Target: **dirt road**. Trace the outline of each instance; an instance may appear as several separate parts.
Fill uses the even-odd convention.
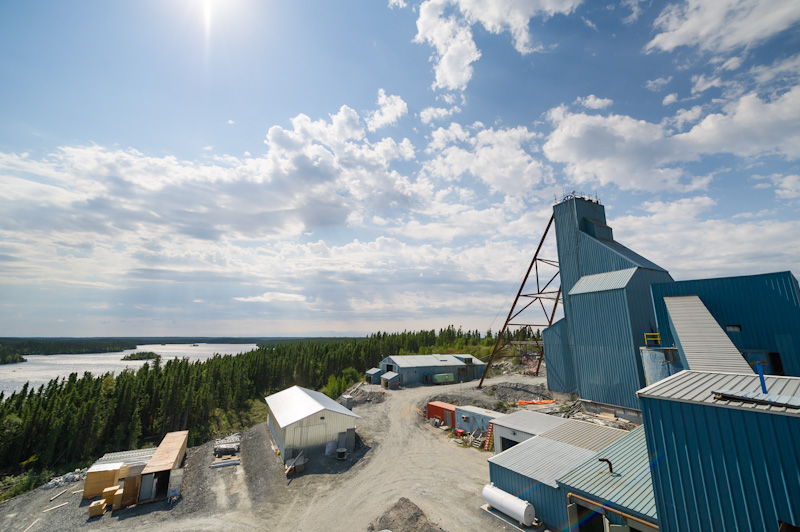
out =
[[[480,510],[482,488],[489,481],[488,453],[457,445],[441,431],[423,422],[421,408],[429,398],[445,394],[462,399],[466,405],[476,398],[490,405],[494,399],[476,388],[477,382],[457,385],[413,388],[386,392],[385,402],[360,404],[353,410],[363,418],[357,425],[357,433],[366,445],[348,462],[339,462],[332,458],[316,457],[309,462],[306,472],[288,480],[283,475],[283,467],[271,448],[267,429],[261,424],[245,434],[242,443],[242,466],[211,470],[206,466],[211,460],[211,444],[189,450],[183,499],[169,509],[165,503],[153,503],[104,515],[100,518],[87,519],[85,504],[65,506],[63,516],[48,521],[50,514],[40,514],[39,500],[50,493],[39,489],[0,506],[0,529],[22,531],[33,519],[29,516],[46,517],[29,531],[47,530],[108,529],[178,531],[262,530],[267,531],[339,532],[365,530],[402,497],[408,498],[422,510],[428,519],[448,532],[507,530],[501,522]],[[487,380],[484,390],[492,384],[507,383],[541,384],[545,379],[515,375],[505,375]],[[380,391],[378,386],[367,386],[369,390]]]

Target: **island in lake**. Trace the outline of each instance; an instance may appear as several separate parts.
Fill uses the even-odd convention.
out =
[[[132,353],[122,357],[122,360],[160,360],[162,356],[154,352],[146,351],[148,352],[138,352]]]

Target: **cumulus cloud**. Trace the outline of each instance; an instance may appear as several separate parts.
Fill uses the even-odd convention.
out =
[[[780,0],[720,0],[711,2],[700,0],[687,0],[687,2],[670,4],[663,10],[654,23],[654,27],[659,33],[646,45],[645,50],[649,52],[657,50],[669,52],[680,46],[697,47],[702,50],[714,53],[725,53],[744,47],[750,47],[762,42],[788,29],[800,21],[800,3]]]
[[[678,97],[677,93],[670,93],[664,97],[662,101],[662,105],[666,106],[670,105],[678,100]]]
[[[491,191],[509,195],[519,194],[524,196],[533,194],[539,186],[553,182],[550,168],[531,155],[539,148],[535,144],[536,134],[523,126],[497,129],[481,127],[474,132],[454,122],[449,128],[438,128],[433,134],[427,152],[434,154],[433,158],[423,164],[422,174],[436,178],[455,181],[468,174],[482,181]]]
[[[405,1],[406,0],[388,0],[388,5],[392,10],[396,7],[401,8],[405,8],[407,5]]]
[[[662,201],[644,202],[644,214],[632,214],[612,218],[609,223],[614,228],[615,238],[668,270],[677,280],[771,272],[795,269],[800,259],[800,220],[783,221],[774,219],[751,220],[736,218],[724,218],[712,212],[717,202],[707,196],[695,196],[668,202]]]
[[[699,177],[686,174],[683,163],[700,160],[703,156],[724,153],[750,157],[776,154],[793,161],[800,156],[800,87],[796,87],[773,100],[762,100],[755,94],[748,94],[724,106],[720,112],[711,113],[700,119],[702,108],[698,106],[688,110],[682,109],[673,117],[658,124],[623,115],[610,114],[606,116],[571,113],[563,106],[549,110],[548,117],[554,127],[543,147],[543,152],[550,161],[564,164],[564,172],[577,183],[615,184],[623,189],[644,190],[672,189],[677,190],[691,190],[705,187],[710,179],[709,175]],[[689,131],[675,134],[669,126],[682,128],[684,124],[698,121]]]
[[[538,16],[547,18],[557,14],[571,14],[582,0],[536,0],[521,2],[514,0],[501,0],[489,3],[476,0],[426,0],[420,5],[415,42],[428,44],[435,49],[431,59],[434,63],[435,78],[433,89],[464,90],[471,79],[473,72],[472,64],[480,59],[481,53],[473,39],[472,26],[479,24],[492,34],[510,33],[516,50],[523,55],[542,50],[543,46],[533,42],[528,28],[531,18]]]
[[[581,98],[582,97],[577,98],[574,103],[590,109],[603,109],[608,107],[613,104],[613,100],[605,98],[599,98],[593,94],[590,94],[589,96]]]
[[[370,113],[366,121],[369,130],[374,131],[388,125],[394,125],[398,119],[407,114],[408,109],[406,103],[400,96],[394,95],[387,95],[384,89],[379,89],[377,104],[378,102],[379,109]]]
[[[793,175],[774,174],[769,176],[753,176],[757,179],[769,181],[770,185],[764,185],[766,186],[774,186],[776,197],[784,199],[791,199],[791,200],[800,198],[800,175],[792,174]]]
[[[458,106],[454,106],[449,108],[433,107],[425,107],[420,113],[420,119],[423,123],[427,124],[450,117],[461,112],[461,108]]]

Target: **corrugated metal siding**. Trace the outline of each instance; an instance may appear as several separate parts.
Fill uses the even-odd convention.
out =
[[[303,419],[286,427],[284,446],[301,449],[310,449],[324,447],[327,442],[338,440],[338,433],[355,428],[355,418],[328,410],[323,410],[317,414]]]
[[[284,455],[285,449],[284,443],[285,437],[285,429],[281,428],[274,423],[274,417],[270,410],[268,417],[268,425],[270,430],[272,434],[273,439],[278,447],[281,455]]]
[[[688,369],[703,371],[715,371],[733,373],[752,373],[753,370],[704,305],[697,295],[663,298],[668,312],[670,327],[684,366]]]
[[[638,371],[642,364],[633,345],[633,338],[629,318],[630,313],[624,289],[572,296],[572,314],[571,327],[574,339],[573,353],[581,397],[593,401],[636,409],[640,408],[634,392],[644,385],[643,372]]]
[[[477,429],[487,432],[489,424],[492,419],[503,417],[501,413],[475,407],[465,406],[463,407],[457,406],[455,410],[455,425],[457,429],[462,429],[470,433]],[[466,421],[462,419],[462,416],[466,416],[469,419]]]
[[[592,292],[597,292],[625,288],[630,280],[636,272],[638,268],[629,268],[610,272],[584,276],[580,278],[573,288],[570,290],[569,295],[573,295]]]
[[[541,437],[565,443],[592,451],[598,451],[613,443],[628,434],[627,431],[616,429],[595,424],[576,420],[567,420],[568,422],[541,434]]]
[[[644,427],[640,426],[615,442],[599,451],[597,455],[557,480],[562,488],[597,501],[602,502],[647,521],[657,524],[657,513],[650,466],[650,457],[647,447]],[[612,462],[613,474],[608,474],[608,464],[598,461],[598,458],[607,458]]]
[[[709,311],[720,325],[741,325],[742,331],[726,333],[740,351],[763,349],[770,352],[780,353],[786,375],[800,376],[800,288],[796,279],[789,271],[759,275],[686,281],[652,286],[653,302],[661,336],[662,345],[671,346],[674,342],[668,323],[667,313],[663,298],[669,296],[698,295]]]
[[[560,417],[527,410],[520,410],[493,420],[494,425],[508,428],[513,430],[525,432],[534,435],[540,434],[570,421]]]
[[[508,450],[489,458],[489,462],[548,485],[554,488],[559,487],[555,480],[596,454],[595,452],[579,447],[539,436],[531,438],[515,446]]]
[[[542,333],[546,371],[547,385],[549,390],[566,393],[578,393],[578,388],[573,359],[567,340],[566,322],[563,318],[546,329]]]
[[[552,530],[566,530],[568,524],[567,519],[566,507],[567,501],[565,492],[561,489],[552,487],[490,462],[489,467],[491,481],[496,487],[531,503],[534,507],[535,517],[544,523]]]
[[[653,471],[654,488],[661,531],[667,532],[708,532],[726,530],[745,532],[760,532],[778,529],[778,520],[800,525],[800,455],[800,418],[768,412],[719,407],[643,395],[641,399],[649,454],[657,457]],[[678,378],[679,374],[666,380]]]

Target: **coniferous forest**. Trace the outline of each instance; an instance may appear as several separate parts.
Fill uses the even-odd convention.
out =
[[[361,379],[365,371],[389,355],[443,352],[471,352],[485,359],[494,342],[489,331],[483,339],[478,331],[462,331],[451,326],[446,329],[392,334],[378,333],[365,338],[268,341],[252,352],[236,355],[217,355],[205,361],[191,363],[184,359],[148,361],[136,371],[126,370],[116,375],[71,374],[69,378],[52,380],[36,389],[24,389],[7,397],[0,393],[0,472],[4,476],[54,471],[67,464],[85,463],[109,452],[132,449],[159,442],[165,433],[178,430],[190,430],[189,445],[196,445],[211,438],[210,419],[215,411],[236,411],[245,407],[246,403],[294,385],[321,390],[335,397],[350,384]]]

